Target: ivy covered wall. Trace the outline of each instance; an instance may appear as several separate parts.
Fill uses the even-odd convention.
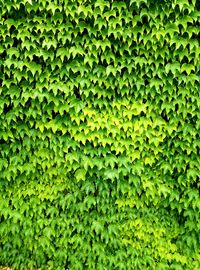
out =
[[[0,265],[8,265],[16,269],[36,268],[62,270],[66,269],[75,270],[91,269],[104,270],[154,270],[200,270],[200,169],[200,93],[199,84],[200,56],[199,35],[200,5],[198,0],[173,0],[169,1],[149,0],[111,1],[97,0],[80,1],[66,0],[0,0],[0,194]]]

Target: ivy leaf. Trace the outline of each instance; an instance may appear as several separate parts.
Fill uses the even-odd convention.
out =
[[[17,58],[20,56],[20,53],[18,49],[14,47],[10,47],[12,48],[7,49],[7,53],[10,57],[11,59],[13,55]]]
[[[107,179],[109,179],[114,180],[115,178],[118,179],[119,178],[119,174],[118,171],[113,169],[114,170],[105,170],[104,175]]]
[[[169,73],[170,70],[174,76],[177,72],[178,71],[179,73],[180,69],[180,63],[178,62],[174,62],[171,64],[168,63],[165,68],[167,73]]]
[[[66,56],[67,58],[69,53],[68,50],[65,48],[59,48],[57,51],[57,57],[60,57],[61,61],[64,62],[64,57]]]
[[[97,235],[101,233],[102,232],[104,227],[103,226],[101,223],[102,222],[97,221],[93,221],[91,228],[91,229],[95,231]]]
[[[187,74],[188,75],[193,71],[195,71],[195,67],[191,64],[188,64],[184,63],[181,67],[181,72],[184,72],[184,70]]]
[[[86,178],[86,173],[85,169],[78,169],[75,173],[75,177],[78,182],[80,181],[84,181]]]

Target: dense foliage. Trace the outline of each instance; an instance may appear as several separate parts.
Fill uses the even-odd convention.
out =
[[[0,7],[0,144],[0,265],[9,265],[17,269],[25,269],[25,266],[59,270],[63,269],[80,270],[85,269],[110,270],[117,269],[200,270],[200,179],[200,118],[199,65],[200,53],[199,38],[200,2],[193,0],[175,0],[169,1],[149,0],[111,1],[101,0],[76,1],[70,0],[0,0]]]

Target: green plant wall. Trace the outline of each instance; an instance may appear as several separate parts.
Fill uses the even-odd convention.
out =
[[[21,270],[31,268],[62,270],[66,269],[75,270],[91,269],[104,270],[154,270],[200,270],[200,265],[200,113],[200,38],[199,34],[200,4],[199,0],[138,0],[122,1],[90,0],[86,1],[60,0],[0,0],[0,7],[0,265],[8,265]]]

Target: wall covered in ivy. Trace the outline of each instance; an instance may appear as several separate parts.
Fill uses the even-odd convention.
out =
[[[35,268],[61,270],[67,269],[74,270],[92,269],[103,270],[154,270],[200,270],[200,154],[200,38],[199,34],[200,4],[198,0],[130,0],[125,1],[91,0],[86,1],[66,0],[0,0],[0,7],[0,265],[8,265],[16,269]]]

